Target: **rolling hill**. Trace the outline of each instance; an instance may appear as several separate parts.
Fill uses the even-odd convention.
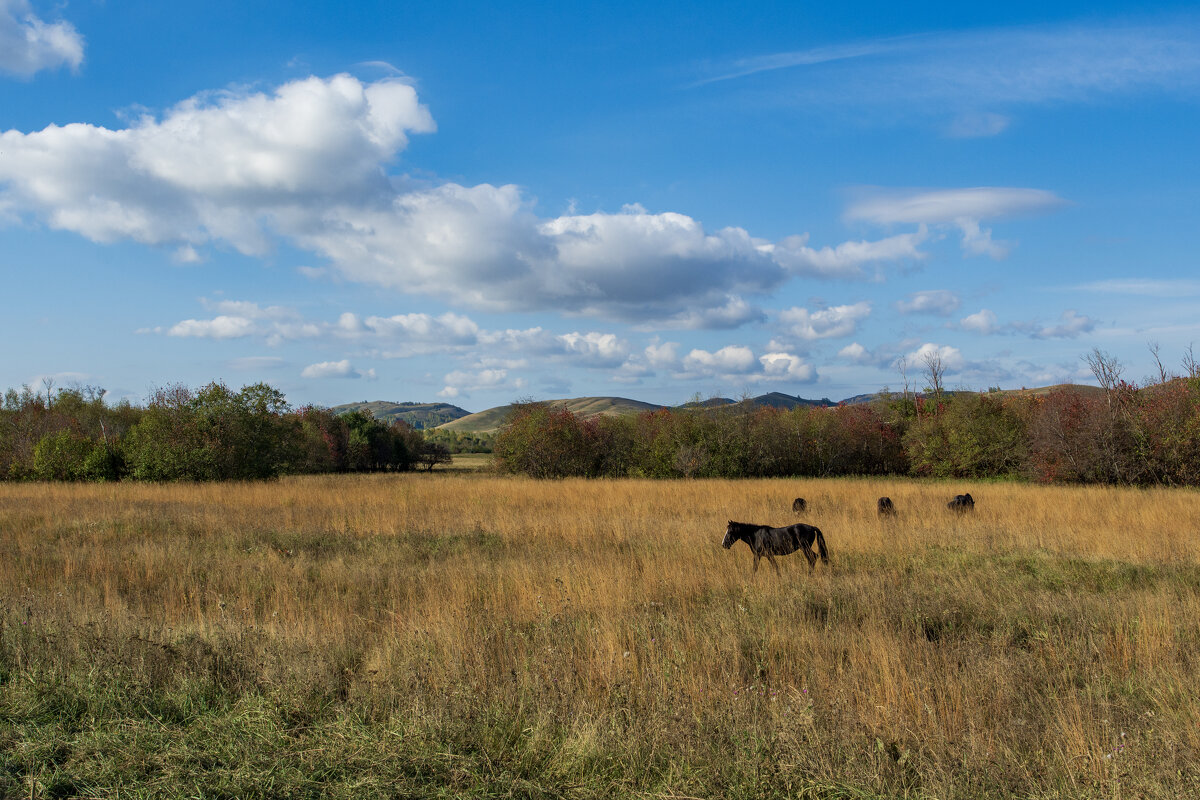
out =
[[[1099,394],[1105,392],[1102,388],[1098,386],[1074,384],[1060,384],[1043,387],[1000,390],[996,393],[1003,395],[1016,394],[1027,394],[1035,396],[1045,395],[1057,390],[1071,390],[1085,394]]]
[[[339,414],[362,409],[382,420],[401,419],[418,428],[437,428],[465,433],[492,433],[500,428],[511,409],[511,405],[500,406],[474,413],[446,403],[427,403],[374,401],[339,405],[332,410]],[[659,405],[622,397],[582,397],[546,401],[553,407],[566,409],[584,418],[606,415],[634,414],[665,407]],[[741,401],[718,397],[700,401],[693,400],[675,407],[681,409],[707,409],[766,406],[787,410],[798,407],[820,407],[837,405],[835,401],[825,398],[814,400],[777,392],[772,392]],[[1096,386],[1064,384],[1044,387],[1001,390],[995,394],[1023,394],[1042,395],[1060,389],[1072,389],[1087,393],[1103,391]],[[878,398],[879,394],[862,394],[840,401],[849,404],[869,402]],[[947,391],[948,396],[956,391]]]
[[[825,398],[818,400],[805,399],[798,396],[793,397],[779,392],[772,392],[749,399],[748,403],[753,405],[766,406],[788,410],[799,406],[814,407],[820,407],[836,405],[834,401]]]
[[[547,401],[553,408],[564,408],[582,417],[587,418],[604,415],[620,415],[658,409],[664,407],[658,405],[621,397],[583,397]],[[495,431],[502,425],[512,406],[505,405],[465,416],[439,426],[443,429],[478,433]]]
[[[331,409],[336,415],[356,411],[365,411],[381,421],[390,422],[396,420],[402,420],[418,429],[433,428],[443,424],[470,415],[468,411],[448,403],[431,403],[372,401],[371,402],[349,403],[336,406]]]
[[[1101,388],[1097,386],[1076,384],[1059,384],[1042,387],[1011,389],[1003,389],[986,392],[986,394],[996,396],[1019,395],[1024,394],[1035,396],[1045,395],[1057,390],[1071,390],[1086,394],[1091,394],[1103,392]],[[880,393],[857,395],[844,399],[842,403],[853,404],[872,402],[880,397]],[[976,394],[975,390],[945,390],[944,395],[952,397],[957,394]],[[890,395],[894,399],[901,397],[901,392],[891,391]],[[913,391],[911,396],[925,396],[925,393]]]

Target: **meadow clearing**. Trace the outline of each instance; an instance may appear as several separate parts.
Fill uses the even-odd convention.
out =
[[[1189,491],[898,480],[534,480],[456,473],[298,477],[263,483],[153,484],[0,484],[0,795],[7,797],[555,797],[1102,798],[1200,797],[1200,493]],[[807,521],[823,528],[833,562],[811,574],[799,553],[753,575],[747,547],[720,548],[727,519],[789,525],[797,495],[808,499]],[[979,504],[973,515],[951,515],[944,502],[968,489]],[[890,523],[874,514],[878,496],[891,495],[901,514]]]

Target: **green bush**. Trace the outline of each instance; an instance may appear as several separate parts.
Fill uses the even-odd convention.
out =
[[[33,461],[33,473],[36,478],[43,480],[75,481],[83,479],[85,474],[85,465],[94,448],[92,442],[82,435],[70,430],[64,430],[43,437],[35,446]]]
[[[1023,420],[1010,403],[998,398],[972,393],[962,393],[943,403],[939,413],[922,415],[911,424],[904,436],[904,443],[913,474],[940,477],[974,478],[1017,475],[1026,470],[1028,451]]]

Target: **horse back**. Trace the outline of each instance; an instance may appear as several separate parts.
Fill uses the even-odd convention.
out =
[[[812,544],[815,538],[817,530],[814,526],[802,523],[799,523],[785,527],[764,529],[760,532],[763,536],[765,549],[775,555],[787,555]]]

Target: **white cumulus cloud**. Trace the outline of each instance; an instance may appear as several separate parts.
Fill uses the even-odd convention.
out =
[[[331,378],[347,378],[356,379],[361,378],[374,379],[376,374],[374,369],[360,371],[354,368],[348,359],[337,361],[330,361],[315,363],[304,368],[301,373],[301,377],[308,379]]]
[[[721,330],[733,329],[749,323],[763,321],[766,317],[765,313],[758,307],[737,296],[730,296],[724,305],[705,308],[692,308],[656,322],[651,327],[656,329]]]
[[[494,389],[507,386],[518,389],[522,388],[526,385],[523,379],[508,382],[508,369],[483,369],[475,371],[468,371],[456,370],[444,375],[444,388],[437,394],[444,398],[455,398],[482,389]]]
[[[864,346],[857,342],[853,342],[838,350],[839,357],[855,363],[870,363],[873,359],[872,355]]]
[[[902,314],[912,314],[917,313],[947,316],[959,308],[961,304],[961,300],[957,294],[948,290],[929,290],[910,293],[906,300],[899,301],[894,305]]]
[[[685,372],[706,375],[744,375],[752,372],[761,366],[751,349],[744,346],[730,345],[713,352],[694,348],[681,362]]]
[[[871,312],[871,303],[865,301],[853,304],[836,306],[815,311],[800,307],[795,307],[782,311],[778,318],[785,334],[796,339],[807,341],[853,335],[857,329],[858,323],[867,318]]]
[[[181,321],[170,328],[167,332],[169,336],[223,339],[239,338],[251,335],[257,332],[257,326],[253,320],[245,317],[226,315],[220,315],[210,320],[202,320],[190,319]]]
[[[572,360],[578,364],[597,366],[616,366],[624,362],[630,354],[629,343],[610,333],[589,332],[582,334],[574,332],[557,337]]]
[[[764,378],[769,379],[777,378],[805,382],[815,379],[816,375],[815,368],[803,359],[793,354],[782,352],[773,352],[760,356],[759,360],[763,368]]]
[[[171,108],[161,119],[146,114],[127,128],[115,130],[83,123],[53,125],[30,134],[12,130],[0,134],[0,183],[3,195],[16,208],[44,219],[52,228],[73,231],[100,243],[128,239],[144,243],[195,245],[222,239],[244,253],[260,254],[271,248],[270,231],[311,224],[319,210],[335,200],[363,202],[389,190],[382,166],[407,144],[407,133],[433,130],[433,121],[410,85],[394,80],[365,85],[347,74],[327,79],[311,78],[282,85],[271,94],[230,91],[200,94]]]
[[[983,309],[973,314],[969,315],[960,321],[960,325],[962,329],[976,332],[985,335],[991,335],[997,332],[1001,329],[998,323],[997,317],[994,312],[987,309]]]
[[[922,369],[928,356],[940,356],[942,367],[948,372],[956,372],[962,370],[968,364],[959,349],[948,345],[939,345],[935,343],[924,343],[918,348],[906,355],[909,372]]]
[[[27,77],[41,70],[67,66],[76,69],[83,62],[84,40],[71,23],[64,21],[48,23],[35,14],[28,0],[0,0],[0,71]]]
[[[410,83],[392,78],[367,84],[347,74],[325,78],[310,77],[261,92],[238,89],[198,94],[157,115],[147,113],[120,130],[83,123],[0,133],[0,206],[8,217],[33,219],[102,243],[123,240],[173,247],[179,261],[201,262],[207,247],[222,245],[259,257],[283,241],[328,259],[328,271],[349,280],[443,298],[489,311],[551,310],[686,328],[730,328],[763,318],[745,296],[768,293],[795,276],[856,277],[864,266],[920,258],[924,231],[813,248],[804,234],[770,243],[738,227],[711,229],[686,214],[627,206],[619,212],[538,216],[534,201],[514,185],[428,185],[387,173],[411,134],[433,132],[435,124]],[[321,268],[305,267],[305,275],[325,275]]]
[[[922,226],[917,232],[900,234],[875,241],[853,241],[840,244],[835,247],[826,246],[819,249],[808,247],[808,234],[787,237],[775,245],[765,245],[764,250],[771,253],[775,260],[791,274],[821,277],[855,277],[861,275],[863,266],[868,264],[909,259],[918,260],[924,258],[924,253],[918,247],[927,237],[927,230]]]
[[[1095,328],[1096,322],[1092,318],[1079,314],[1074,310],[1067,310],[1062,313],[1058,324],[1044,326],[1034,331],[1032,335],[1035,338],[1045,339],[1052,338],[1076,338],[1082,333],[1090,332]]]
[[[670,342],[649,344],[644,350],[645,359],[650,366],[657,368],[673,367],[678,361],[678,343]]]

